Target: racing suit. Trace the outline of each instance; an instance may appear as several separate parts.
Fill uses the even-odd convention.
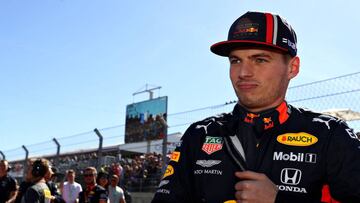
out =
[[[234,175],[236,171],[249,170],[265,174],[273,183],[277,185],[278,191],[275,202],[320,202],[322,186],[326,184],[330,186],[331,195],[336,199],[345,202],[360,202],[360,142],[353,131],[344,121],[334,117],[294,107],[284,102],[277,107],[264,112],[256,113],[248,112],[237,103],[232,113],[225,114],[215,117],[211,117],[191,125],[184,134],[179,145],[172,154],[169,163],[153,199],[152,203],[193,203],[206,202],[210,203],[235,202],[235,184],[241,180]]]

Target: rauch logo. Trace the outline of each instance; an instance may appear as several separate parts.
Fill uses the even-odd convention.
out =
[[[318,138],[310,134],[303,132],[299,132],[301,133],[288,133],[277,136],[277,141],[282,144],[286,145],[295,146],[309,146],[315,144],[318,140]]]

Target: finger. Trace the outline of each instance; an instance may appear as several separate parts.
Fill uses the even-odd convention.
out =
[[[246,190],[250,189],[251,187],[252,181],[240,181],[236,183],[235,186],[235,190],[239,191]]]
[[[238,191],[235,193],[235,197],[237,200],[241,200],[242,203],[244,200],[247,200],[247,196],[246,192],[242,191]]]

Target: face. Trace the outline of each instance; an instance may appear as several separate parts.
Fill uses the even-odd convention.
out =
[[[99,181],[99,185],[100,185],[104,187],[108,184],[108,180],[106,176],[105,178],[104,176],[100,178]]]
[[[74,172],[68,172],[67,175],[67,181],[70,182],[74,182],[75,178],[75,176]]]
[[[5,161],[1,161],[0,164],[0,175],[1,177],[7,174],[8,167],[8,163]]]
[[[113,187],[117,186],[117,185],[119,181],[120,180],[116,177],[112,177],[111,180],[111,186]]]
[[[88,170],[84,172],[83,177],[84,175],[84,180],[85,184],[89,185],[94,184],[95,184],[96,180],[96,175],[93,171],[89,170]]]
[[[232,51],[229,56],[230,66],[230,78],[235,91],[239,100],[239,103],[248,110],[252,112],[257,112],[275,107],[281,103],[284,100],[287,88],[290,80],[297,75],[299,68],[299,58],[295,57],[290,59],[285,59],[284,54],[266,49],[237,49]]]

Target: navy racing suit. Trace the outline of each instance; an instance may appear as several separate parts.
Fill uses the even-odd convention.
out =
[[[333,197],[342,202],[360,202],[360,142],[353,131],[344,121],[328,115],[317,113],[294,107],[284,102],[276,108],[258,113],[248,112],[238,104],[234,108],[233,112],[209,118],[192,124],[187,130],[181,139],[181,143],[175,150],[173,154],[153,199],[152,203],[196,203],[205,202],[210,203],[235,202],[235,184],[241,180],[234,175],[236,171],[250,170],[259,173],[263,173],[277,186],[278,190],[275,202],[320,202],[322,185],[328,184]]]

